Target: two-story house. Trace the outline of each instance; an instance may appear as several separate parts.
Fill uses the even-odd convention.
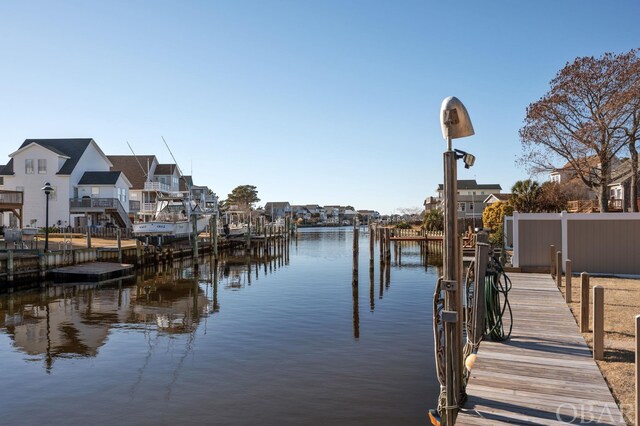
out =
[[[275,220],[279,218],[283,218],[291,213],[291,206],[289,202],[267,202],[264,207],[265,213],[271,220]]]
[[[467,218],[482,218],[483,211],[486,206],[484,202],[490,194],[500,194],[502,189],[499,184],[479,184],[474,180],[457,180],[458,192],[458,218],[462,219]],[[439,184],[437,190],[437,198],[430,197],[426,199],[424,204],[426,209],[441,208],[444,198],[444,188],[443,184]]]
[[[54,190],[48,197],[50,226],[75,226],[90,225],[97,226],[111,224],[125,227],[130,225],[128,214],[129,187],[130,183],[123,174],[110,172],[112,164],[94,140],[90,138],[82,139],[27,139],[18,149],[9,155],[11,159],[0,171],[2,179],[2,189],[19,191],[23,193],[23,226],[43,227],[45,225],[46,197],[42,189],[48,182]],[[10,216],[2,222],[17,227],[17,222],[12,213],[3,213]]]

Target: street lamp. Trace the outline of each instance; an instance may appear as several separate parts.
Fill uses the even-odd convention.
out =
[[[445,204],[444,215],[444,271],[443,282],[445,290],[445,296],[443,318],[445,330],[445,367],[446,407],[445,411],[446,425],[450,426],[454,424],[462,393],[463,349],[462,341],[463,335],[463,293],[459,247],[457,215],[457,170],[456,159],[463,159],[466,168],[472,166],[475,160],[474,156],[465,152],[452,149],[452,139],[470,136],[474,134],[474,130],[466,109],[462,103],[455,97],[448,97],[443,100],[441,107],[441,125],[443,136],[447,142],[447,149],[444,153],[444,200]]]
[[[50,194],[55,190],[47,181],[42,189],[44,191],[46,198],[46,202],[45,225],[45,243],[44,252],[48,251],[49,224],[49,198]]]

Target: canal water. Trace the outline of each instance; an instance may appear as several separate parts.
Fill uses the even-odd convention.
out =
[[[145,424],[274,425],[425,425],[429,408],[434,408],[439,390],[433,361],[432,298],[437,272],[436,266],[425,266],[419,245],[406,245],[394,253],[389,271],[381,270],[376,246],[374,272],[370,274],[368,234],[361,232],[356,286],[353,281],[353,230],[344,228],[302,229],[286,250],[273,251],[267,256],[228,255],[216,265],[204,259],[196,274],[190,265],[155,270],[130,281],[95,285],[52,285],[42,289],[0,295],[0,367],[2,387],[0,402],[0,424],[113,425]]]

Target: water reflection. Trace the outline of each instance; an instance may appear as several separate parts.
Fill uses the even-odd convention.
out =
[[[353,257],[351,229],[339,229],[323,231],[305,230],[287,246],[253,247],[222,255],[218,261],[207,257],[194,261],[178,260],[147,269],[133,281],[97,286],[57,286],[38,291],[0,296],[0,355],[7,370],[3,380],[12,393],[0,405],[4,422],[19,424],[86,424],[94,417],[106,424],[252,424],[258,417],[264,425],[298,424],[375,425],[398,424],[424,424],[426,408],[437,398],[438,385],[433,376],[431,309],[435,268],[405,266],[417,262],[410,248],[402,248],[401,260],[379,264],[378,253],[365,250]]]
[[[284,250],[276,256],[266,253],[260,258],[249,254],[233,253],[219,261],[209,259],[197,267],[191,262],[184,268],[173,268],[160,264],[152,274],[147,268],[145,275],[139,274],[135,278],[102,284],[79,284],[51,285],[39,290],[7,294],[0,297],[0,327],[11,339],[15,348],[33,357],[31,361],[43,360],[46,370],[50,371],[56,359],[62,358],[93,357],[98,355],[99,350],[107,341],[112,328],[148,331],[152,329],[161,334],[189,334],[195,331],[204,318],[221,310],[218,298],[218,286],[235,291],[251,284],[251,275],[254,270],[258,280],[258,265],[262,263],[274,264],[284,258]]]

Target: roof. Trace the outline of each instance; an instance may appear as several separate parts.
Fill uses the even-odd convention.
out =
[[[13,169],[13,158],[5,165],[0,166],[0,175],[12,175],[14,174]]]
[[[493,197],[497,199],[499,201],[509,201],[512,195],[511,193],[497,193],[493,194],[490,194],[484,201],[484,203],[488,202],[486,201]]]
[[[83,175],[77,185],[115,185],[117,181],[122,173],[121,171],[86,171]]]
[[[156,159],[154,155],[110,155],[106,157],[112,162],[111,171],[122,171],[125,175],[132,185],[132,189],[137,190],[144,189],[144,184],[147,180],[147,167],[151,165]]]
[[[37,144],[58,154],[69,157],[56,174],[61,175],[68,175],[72,173],[81,157],[89,145],[94,140],[91,138],[84,138],[80,139],[26,139],[20,147],[21,149],[33,143]],[[11,171],[13,175],[13,167]]]
[[[265,210],[272,208],[277,209],[279,209],[291,207],[289,202],[267,202],[265,205]]]
[[[467,190],[478,189],[482,190],[483,189],[488,190],[495,189],[502,190],[501,186],[498,184],[479,184],[474,180],[457,180],[458,190]],[[438,184],[438,190],[443,190],[443,184]]]
[[[158,165],[155,170],[155,175],[173,175],[176,168],[176,164],[158,164]]]

